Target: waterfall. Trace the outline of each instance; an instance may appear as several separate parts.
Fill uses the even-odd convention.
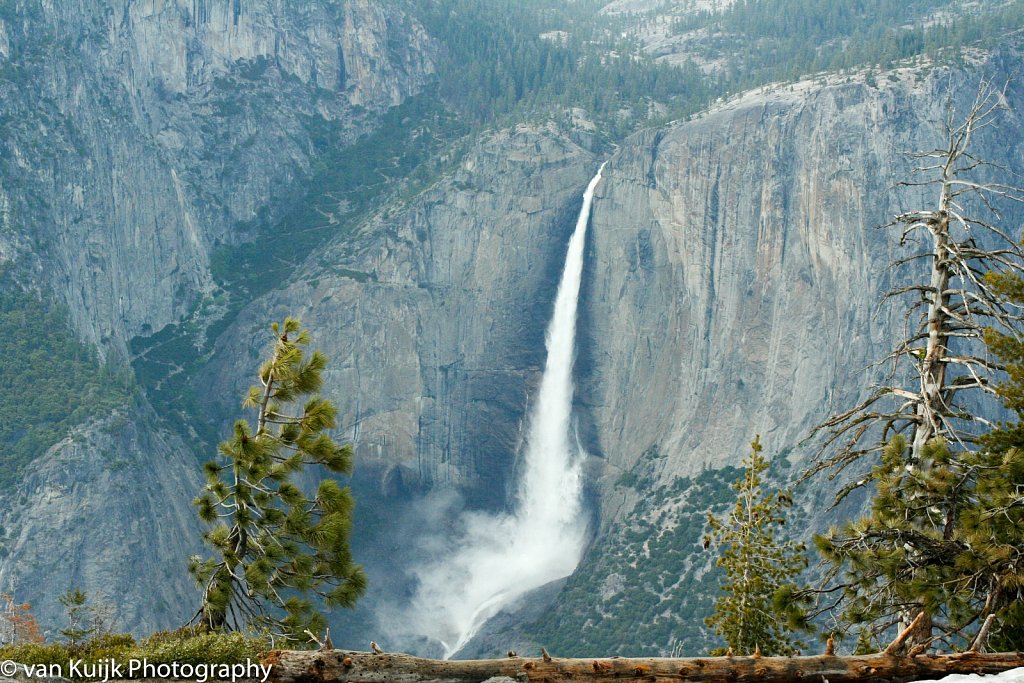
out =
[[[420,583],[412,607],[417,632],[442,644],[447,659],[460,650],[479,630],[484,623],[523,594],[574,572],[583,553],[588,527],[582,507],[582,451],[572,433],[573,371],[577,307],[582,274],[584,245],[594,191],[601,178],[603,164],[586,189],[574,232],[569,241],[564,268],[546,335],[547,358],[541,385],[531,412],[524,462],[513,513],[501,515],[465,514],[463,535],[452,553],[417,572]]]

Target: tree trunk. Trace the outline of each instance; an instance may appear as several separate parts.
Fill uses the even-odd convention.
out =
[[[903,648],[894,654],[903,655],[908,654],[916,648],[922,650],[932,643],[933,620],[930,614],[914,609],[905,611],[901,620],[901,628],[907,629]]]
[[[272,666],[269,680],[278,683],[328,683],[334,681],[356,683],[479,683],[498,677],[513,679],[503,683],[562,682],[610,683],[639,678],[648,683],[675,681],[706,681],[716,683],[755,681],[759,683],[820,683],[824,678],[831,683],[863,683],[881,680],[897,682],[937,678],[954,673],[996,673],[1024,666],[1024,653],[969,653],[907,657],[878,654],[845,657],[825,655],[794,657],[629,658],[552,659],[516,657],[489,660],[445,661],[419,658],[403,654],[383,654],[343,651],[284,651],[274,650],[262,656],[262,664]]]

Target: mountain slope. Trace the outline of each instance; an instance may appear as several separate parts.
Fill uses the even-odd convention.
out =
[[[175,340],[182,353],[150,374],[137,373],[136,396],[112,415],[88,419],[48,450],[41,444],[17,485],[0,490],[4,556],[0,560],[0,589],[32,603],[45,628],[61,623],[57,595],[74,587],[116,604],[117,627],[140,632],[182,624],[196,603],[185,569],[188,554],[198,548],[199,530],[189,503],[198,488],[199,439],[179,417],[163,423],[148,400],[204,348],[207,326],[236,312],[247,292],[218,276],[214,268],[246,243],[265,238],[268,224],[297,209],[323,156],[335,155],[378,127],[378,113],[405,101],[429,83],[441,49],[414,20],[392,2],[146,2],[91,0],[55,3],[18,0],[0,3],[0,268],[13,286],[56,307],[112,372],[125,373],[134,337],[147,337],[181,323],[203,319]]]
[[[424,86],[433,70],[438,48],[411,19],[387,3],[222,3],[102,2],[86,0],[68,3],[5,3],[2,30],[6,52],[0,84],[4,150],[0,202],[5,208],[3,233],[30,236],[32,242],[10,240],[5,250],[35,261],[44,282],[69,307],[74,325],[84,339],[123,357],[130,337],[157,330],[184,317],[202,296],[213,294],[209,252],[215,244],[252,240],[251,225],[257,217],[273,218],[297,194],[316,157],[314,122],[339,122],[332,144],[343,146],[374,126],[367,113],[398,104]]]

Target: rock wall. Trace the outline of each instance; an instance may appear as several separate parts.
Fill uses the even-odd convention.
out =
[[[56,3],[22,0],[4,13],[0,103],[4,126],[0,203],[3,207],[0,256],[11,260],[15,249],[3,234],[11,229],[32,237],[18,252],[34,260],[38,278],[66,303],[83,338],[123,357],[127,340],[177,321],[213,290],[209,257],[213,245],[251,238],[251,224],[272,221],[300,193],[316,151],[310,129],[318,122],[335,122],[337,139],[328,143],[341,146],[374,127],[374,114],[421,90],[434,72],[438,47],[416,22],[387,2],[214,2],[210,0],[124,2],[90,0]]]
[[[526,404],[544,362],[543,335],[583,188],[596,167],[593,155],[553,129],[523,127],[484,136],[453,171],[419,195],[398,200],[366,222],[358,236],[338,243],[309,262],[290,285],[263,298],[241,316],[236,327],[224,334],[213,363],[214,391],[206,393],[212,410],[230,413],[266,350],[269,321],[288,314],[300,316],[330,360],[324,382],[340,411],[339,420],[357,447],[357,466],[379,469],[395,490],[415,491],[438,487],[459,488],[478,501],[500,507],[517,448]]]
[[[189,503],[202,487],[202,472],[187,445],[160,426],[150,408],[134,404],[73,432],[32,465],[19,486],[0,497],[0,528],[3,534],[0,564],[0,592],[13,593],[19,602],[28,602],[49,639],[60,639],[57,630],[67,624],[59,596],[74,588],[86,592],[93,604],[107,605],[115,627],[139,632],[178,627],[187,621],[198,607],[199,593],[186,571],[189,556],[200,551],[201,529]]]
[[[903,331],[902,303],[879,307],[883,293],[912,272],[887,269],[892,259],[914,253],[915,245],[898,246],[899,235],[877,228],[902,211],[934,204],[933,189],[896,186],[911,177],[914,162],[906,153],[944,145],[943,123],[949,87],[955,88],[954,107],[963,112],[973,99],[981,73],[999,67],[997,60],[968,73],[898,71],[876,88],[859,82],[806,83],[746,94],[698,118],[634,137],[611,159],[595,205],[584,317],[589,363],[580,396],[595,425],[593,449],[606,457],[601,490],[610,495],[614,480],[637,467],[644,452],[658,452],[651,473],[662,482],[739,462],[756,433],[770,452],[793,451],[792,460],[803,463],[814,447],[797,447],[816,423],[853,405],[885,369],[868,367],[886,354]],[[981,132],[972,151],[1015,172],[1021,168],[1021,89],[1012,87],[996,126]],[[1002,206],[1000,222],[1014,234],[1024,215],[1012,205]]]

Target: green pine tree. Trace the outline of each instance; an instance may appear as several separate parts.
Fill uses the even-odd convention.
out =
[[[890,629],[903,621],[910,605],[914,615],[923,610],[931,623],[948,625],[956,631],[976,618],[974,601],[970,591],[961,590],[964,566],[971,552],[972,540],[964,528],[963,517],[976,507],[974,492],[977,473],[964,453],[953,452],[942,438],[932,438],[915,458],[911,458],[908,440],[900,434],[887,443],[879,463],[868,476],[875,482],[876,490],[869,514],[814,538],[825,561],[836,567],[843,567],[843,589],[847,598],[844,621],[860,626],[858,650],[875,651],[881,648]]]
[[[996,389],[1005,407],[1014,413],[1016,421],[997,425],[982,441],[984,448],[972,458],[971,464],[975,470],[975,504],[963,514],[962,524],[969,537],[970,555],[964,565],[963,591],[970,591],[978,608],[977,619],[981,624],[991,616],[992,622],[990,646],[995,651],[1024,651],[1024,339],[1019,329],[1007,334],[990,328],[985,335],[986,346],[1005,364],[1007,378]],[[1024,278],[1018,273],[989,273],[985,280],[1011,307],[1024,307]]]
[[[58,601],[64,607],[68,625],[58,631],[73,648],[94,633],[95,629],[89,625],[90,610],[87,595],[79,589],[71,589],[59,597]]]
[[[256,411],[255,426],[243,419],[235,423],[232,437],[219,445],[219,459],[206,464],[207,486],[195,502],[202,520],[211,526],[204,537],[213,552],[213,558],[192,557],[189,569],[203,589],[202,603],[195,619],[216,630],[268,629],[276,637],[299,639],[306,628],[318,633],[326,622],[313,601],[319,597],[329,607],[352,607],[367,585],[363,569],[353,562],[348,545],[354,504],[349,491],[330,478],[320,481],[312,498],[293,481],[307,465],[319,465],[331,472],[351,474],[352,446],[337,444],[326,432],[335,426],[336,409],[331,402],[317,395],[327,358],[317,350],[306,356],[309,335],[295,319],[287,318],[282,325],[272,324],[275,340],[272,356],[259,368],[259,384],[251,388],[243,406]]]
[[[899,435],[889,442],[870,476],[878,488],[869,515],[815,539],[824,557],[835,566],[845,566],[845,590],[849,599],[845,618],[861,626],[861,650],[876,650],[885,643],[881,637],[896,623],[908,604],[924,611],[943,627],[938,637],[957,647],[984,647],[987,639],[997,651],[1024,649],[1024,499],[1024,341],[1017,335],[988,330],[984,338],[991,352],[1005,362],[1009,379],[996,388],[1006,407],[1016,413],[1017,422],[998,426],[981,439],[982,449],[957,453],[938,437],[927,444],[920,459],[909,461],[907,440]],[[1024,305],[1024,278],[1015,274],[988,274],[987,283],[1014,306]]]
[[[777,539],[776,534],[785,522],[781,512],[792,504],[790,494],[787,490],[771,491],[764,489],[763,476],[769,465],[757,436],[751,445],[751,453],[744,461],[745,474],[731,485],[738,495],[733,511],[722,520],[710,514],[707,520],[711,531],[705,538],[705,546],[715,545],[721,552],[717,564],[725,570],[722,594],[716,601],[714,614],[705,620],[725,641],[735,654],[753,654],[758,647],[764,655],[791,655],[801,645],[791,637],[785,617],[773,604],[773,596],[780,591],[792,590],[792,580],[807,564],[802,543]]]

